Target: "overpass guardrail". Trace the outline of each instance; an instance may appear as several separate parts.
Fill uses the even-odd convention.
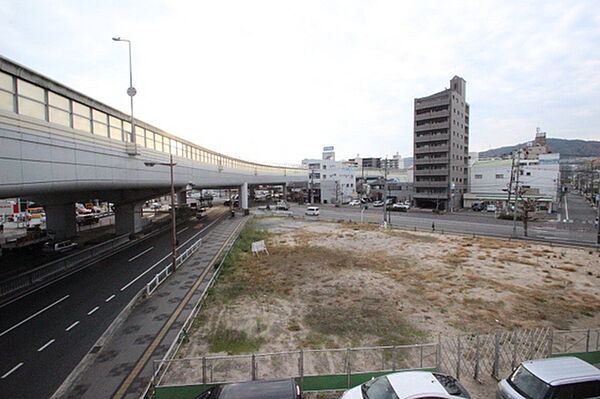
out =
[[[16,292],[20,290],[28,288],[50,277],[69,270],[75,269],[83,263],[95,257],[108,253],[123,244],[129,241],[129,234],[124,234],[102,243],[46,264],[29,271],[0,282],[0,299]]]

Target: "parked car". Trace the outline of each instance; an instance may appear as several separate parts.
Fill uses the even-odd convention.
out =
[[[443,374],[421,371],[411,371],[390,374],[375,378],[365,383],[351,389],[345,392],[341,399],[396,399],[421,398],[452,399],[463,398],[470,399],[470,395],[462,385],[453,377]]]
[[[289,210],[289,204],[284,200],[280,200],[282,201],[278,201],[275,207],[276,210]]]
[[[407,211],[406,210],[410,209],[410,206],[408,204],[400,203],[394,203],[392,206],[392,208],[394,208]]]
[[[486,209],[486,207],[485,203],[481,202],[475,202],[471,205],[471,209],[474,211],[482,211]]]
[[[382,207],[384,205],[383,201],[375,201],[371,204],[375,207]]]
[[[162,208],[162,203],[158,202],[154,202],[150,204],[150,208],[155,210],[158,209]]]
[[[255,381],[244,382],[225,384],[211,388],[199,395],[194,399],[301,399],[301,392],[299,387],[293,378],[288,379]]]
[[[305,214],[309,216],[319,216],[319,207],[313,206],[306,208]]]
[[[202,219],[206,217],[207,215],[207,209],[205,208],[198,208],[196,214],[196,218],[198,219]]]
[[[357,199],[353,199],[355,200],[351,200],[348,204],[348,205],[353,206],[361,205],[361,201]]]
[[[600,397],[600,370],[588,363],[576,357],[559,357],[553,358],[525,361],[507,378],[499,381],[496,397],[498,399],[560,399],[564,398],[575,399],[588,399]]]
[[[493,204],[488,204],[486,208],[486,211],[489,212],[496,212],[497,209],[495,205]]]
[[[73,242],[69,240],[64,240],[66,241],[54,242],[48,242],[44,248],[43,249],[44,252],[58,252],[60,253],[67,252],[74,249],[78,244]]]

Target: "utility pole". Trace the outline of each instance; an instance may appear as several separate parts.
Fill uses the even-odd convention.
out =
[[[510,203],[512,191],[513,181],[514,177],[515,161],[515,156],[514,152],[510,155],[512,156],[511,173],[509,183],[508,191],[508,195],[506,208],[507,214],[510,210]]]
[[[310,169],[310,205],[313,205],[314,203],[314,195],[313,182],[314,170],[312,169]]]
[[[520,148],[517,152],[517,159],[515,172],[516,176],[515,181],[515,203],[513,211],[513,224],[512,237],[515,238],[517,237],[517,229],[516,224],[517,212],[518,198],[520,187],[519,189],[520,166]]]
[[[388,205],[387,200],[388,200],[387,175],[387,155],[386,157],[386,161],[384,171],[384,196],[383,217],[383,225],[386,226],[386,218],[388,210],[387,209]]]

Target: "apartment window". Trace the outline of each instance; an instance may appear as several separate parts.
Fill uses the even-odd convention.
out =
[[[475,174],[474,177],[476,179],[481,179],[483,178],[482,174]]]
[[[495,177],[497,179],[502,179],[504,178],[504,174],[496,174]]]

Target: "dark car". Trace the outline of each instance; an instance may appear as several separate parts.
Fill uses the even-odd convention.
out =
[[[287,379],[253,381],[227,384],[214,387],[209,389],[198,396],[194,399],[301,399],[301,393],[299,387],[293,378]]]

